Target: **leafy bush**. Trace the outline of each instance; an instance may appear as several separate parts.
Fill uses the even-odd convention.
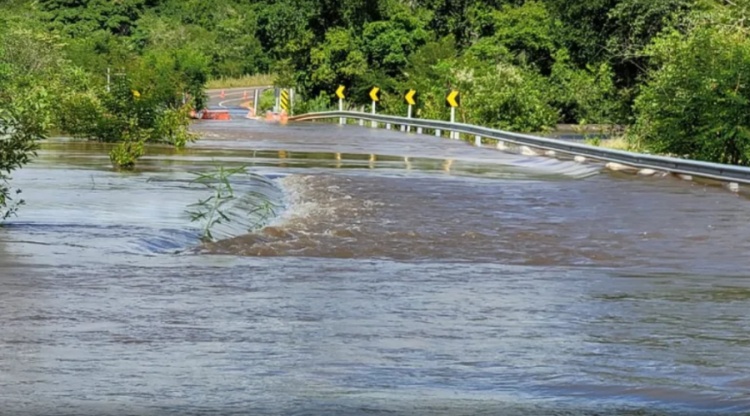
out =
[[[650,151],[711,161],[746,165],[750,165],[750,89],[747,70],[750,66],[750,32],[744,27],[723,24],[714,18],[705,20],[701,19],[695,22],[695,27],[685,34],[674,31],[659,37],[649,49],[656,65],[635,104],[637,119],[634,131],[640,144]]]
[[[152,89],[150,93],[142,93],[134,87],[134,83],[129,78],[123,77],[112,84],[111,92],[97,92],[93,90],[71,93],[62,99],[63,104],[58,113],[58,125],[61,130],[76,137],[118,143],[109,156],[116,168],[133,168],[136,160],[144,154],[144,144],[149,142],[170,144],[180,149],[196,139],[195,135],[189,131],[189,106],[172,106],[165,102],[164,94]]]
[[[188,143],[196,140],[197,136],[189,131],[189,120],[188,115],[189,111],[188,107],[184,106],[179,108],[167,108],[158,113],[155,123],[154,132],[151,139],[158,142],[167,142],[179,149],[184,148]]]
[[[45,104],[44,102],[33,102],[29,99],[25,99],[8,102],[3,102],[2,98],[3,94],[2,87],[0,87],[0,221],[5,220],[16,213],[19,206],[25,202],[17,197],[22,191],[10,187],[11,173],[29,163],[32,157],[36,156],[36,151],[38,147],[38,141],[44,137],[48,125],[42,114]],[[37,93],[34,98],[42,98]]]
[[[275,92],[272,88],[264,91],[260,95],[258,104],[259,108],[255,113],[260,115],[263,112],[273,110],[275,103]]]
[[[145,154],[144,145],[142,141],[124,141],[117,144],[110,152],[110,159],[115,167],[115,168],[120,169],[129,170],[134,168],[137,160],[138,159]]]
[[[611,67],[606,63],[588,66],[584,69],[577,69],[571,64],[567,51],[562,49],[556,53],[549,80],[553,92],[550,96],[552,106],[561,110],[561,117],[563,122],[574,123],[613,123],[621,118],[622,108],[614,81],[614,74]]]
[[[317,112],[329,111],[333,108],[331,104],[331,100],[329,95],[323,92],[321,92],[317,97],[307,100],[298,100],[295,104],[295,112],[301,114]],[[336,106],[336,111],[338,108]]]
[[[474,87],[464,97],[465,106],[470,112],[472,122],[477,124],[490,126],[505,130],[525,132],[541,131],[553,127],[558,120],[558,113],[550,104],[547,96],[550,86],[544,77],[532,70],[523,68],[508,64],[499,64],[495,67],[478,71],[473,80]]]
[[[24,201],[17,196],[22,192],[11,187],[10,182],[12,172],[23,167],[35,156],[39,140],[43,139],[50,126],[51,93],[46,85],[54,86],[55,82],[54,76],[57,71],[59,63],[58,46],[53,38],[47,35],[36,33],[24,28],[18,29],[5,27],[0,27],[0,222],[15,214],[19,206],[23,205]]]

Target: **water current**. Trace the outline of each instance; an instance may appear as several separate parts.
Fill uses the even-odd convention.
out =
[[[13,176],[27,203],[0,235],[0,414],[447,414],[561,414],[570,415],[743,414],[750,413],[750,201],[724,189],[671,178],[648,178],[609,173],[600,165],[514,154],[434,137],[318,123],[275,125],[240,119],[228,122],[202,122],[194,126],[203,138],[183,151],[153,147],[134,173],[117,173],[110,169],[106,146],[55,139],[45,143],[37,161]],[[216,228],[217,243],[200,244],[200,227],[186,215],[187,206],[211,194],[192,174],[218,166],[246,166],[254,175],[231,177],[238,200],[227,208],[231,221]],[[273,216],[257,216],[250,193],[258,193],[278,207]]]

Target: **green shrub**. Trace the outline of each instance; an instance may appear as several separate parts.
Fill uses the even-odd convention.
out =
[[[159,142],[167,142],[179,149],[184,148],[188,143],[196,140],[198,136],[189,131],[189,123],[188,113],[189,111],[187,107],[181,107],[179,108],[168,108],[161,111],[156,118],[154,132],[151,137],[152,141]]]
[[[553,127],[558,121],[558,112],[549,104],[548,92],[551,88],[545,78],[533,70],[523,68],[509,64],[499,64],[495,67],[478,71],[473,78],[473,87],[468,93],[464,94],[463,101],[470,114],[472,123],[513,131],[528,132],[540,131]]]
[[[317,97],[307,100],[298,100],[295,104],[295,113],[300,114],[329,111],[333,109],[329,95],[323,92],[321,92]],[[334,109],[338,110],[337,105]]]
[[[634,131],[640,145],[653,152],[664,153],[716,162],[750,165],[750,84],[747,79],[750,66],[750,32],[744,27],[723,24],[712,19],[695,21],[695,27],[686,34],[671,32],[658,38],[649,49],[656,66],[634,104],[637,120]]]
[[[137,160],[144,155],[145,151],[143,142],[139,141],[124,141],[119,143],[111,150],[109,155],[114,167],[117,169],[130,170],[134,168]]]
[[[262,113],[268,111],[273,110],[275,106],[275,92],[272,88],[268,90],[264,90],[261,94],[259,100],[259,109],[256,109],[256,114],[260,115]]]

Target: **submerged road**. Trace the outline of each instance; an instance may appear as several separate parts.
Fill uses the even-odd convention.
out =
[[[15,184],[24,189],[27,205],[0,235],[0,413],[19,414],[497,414],[636,415],[747,414],[750,410],[750,345],[748,339],[750,295],[750,202],[721,189],[672,179],[644,178],[605,172],[600,165],[510,154],[438,138],[318,123],[276,125],[240,118],[228,122],[208,121],[194,124],[203,139],[181,152],[152,147],[134,174],[112,173],[104,146],[55,140],[45,143],[37,161],[16,175]],[[199,227],[184,213],[190,204],[208,195],[189,172],[217,166],[245,166],[257,176],[231,178],[239,199],[230,206],[231,222],[216,229],[220,242],[199,244]],[[270,218],[259,217],[249,196],[259,194],[280,208]]]

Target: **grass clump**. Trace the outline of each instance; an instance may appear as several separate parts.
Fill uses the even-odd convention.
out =
[[[222,77],[209,80],[206,84],[206,89],[214,89],[231,88],[246,87],[269,86],[274,84],[275,75],[271,74],[258,74],[254,75],[246,75],[239,77]]]

